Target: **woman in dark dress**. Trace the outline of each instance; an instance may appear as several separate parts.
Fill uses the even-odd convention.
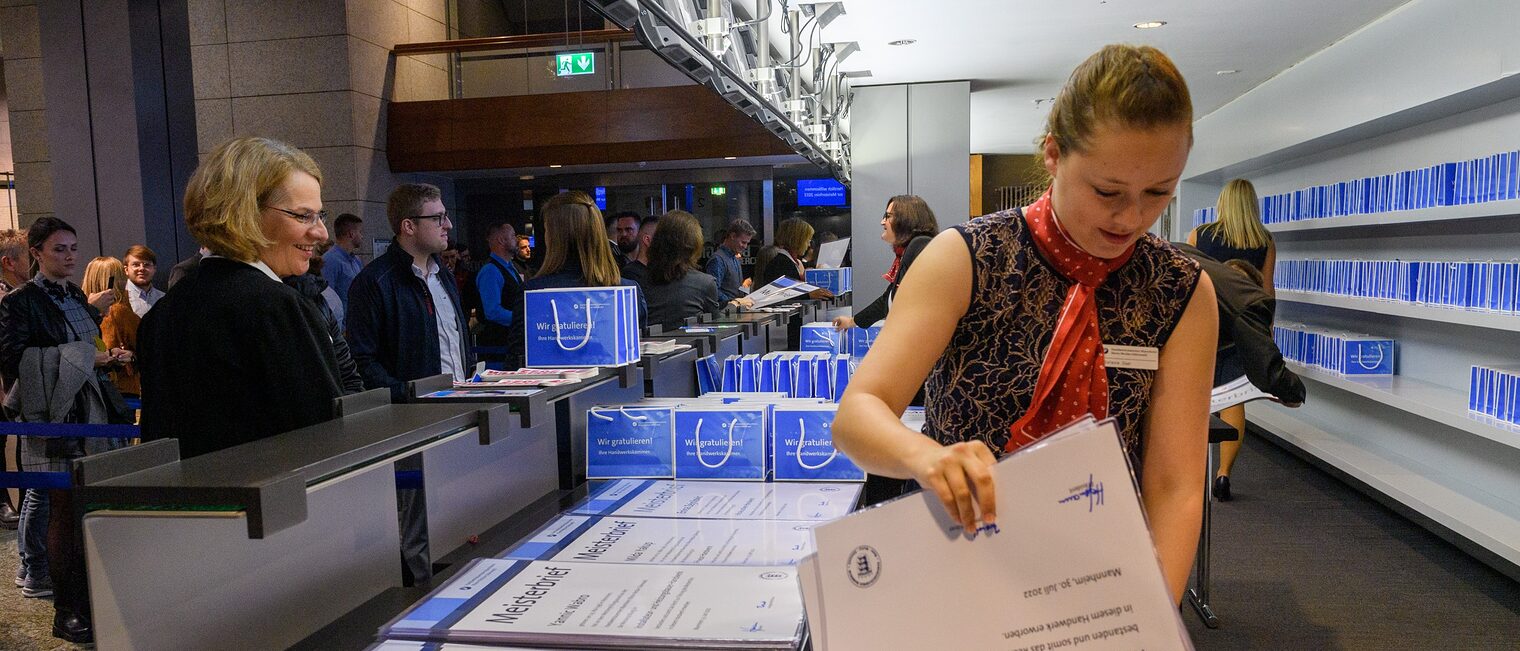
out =
[[[247,137],[224,142],[198,167],[188,184],[184,201],[187,227],[199,243],[211,251],[196,270],[177,283],[144,318],[139,334],[143,395],[141,428],[144,440],[176,438],[186,458],[277,435],[333,418],[333,400],[344,394],[328,324],[312,301],[282,282],[280,277],[305,274],[318,245],[328,238],[321,195],[321,170],[308,155],[284,143],[267,138]]]
[[[890,283],[883,295],[853,316],[842,316],[834,319],[833,323],[837,330],[843,331],[855,326],[868,327],[886,318],[892,301],[902,280],[917,257],[940,230],[933,212],[922,198],[915,195],[899,195],[890,199],[881,222],[883,230],[881,238],[893,248],[895,256],[892,266],[883,277]]]
[[[1221,192],[1217,204],[1218,221],[1195,228],[1189,233],[1187,241],[1206,255],[1224,264],[1234,260],[1243,261],[1258,271],[1262,279],[1262,286],[1269,297],[1275,295],[1272,279],[1276,253],[1273,238],[1261,222],[1257,195],[1253,185],[1246,179],[1232,179]],[[1232,498],[1230,479],[1231,470],[1245,436],[1245,411],[1243,403],[1221,410],[1218,416],[1238,431],[1239,439],[1220,443],[1220,461],[1213,488],[1214,498],[1226,502]],[[1245,369],[1234,356],[1217,359],[1214,380],[1215,387],[1231,381],[1245,374]]]
[[[997,511],[991,468],[998,457],[1027,445],[1086,414],[1114,419],[1135,475],[1162,569],[1174,601],[1180,601],[1197,549],[1202,509],[1209,398],[1217,330],[1213,287],[1195,263],[1147,232],[1170,203],[1192,144],[1192,108],[1187,86],[1172,61],[1155,48],[1111,44],[1081,63],[1053,104],[1042,146],[1043,164],[1053,179],[1045,195],[1029,206],[973,219],[937,236],[917,259],[914,273],[905,278],[884,329],[852,379],[840,405],[833,431],[837,447],[869,473],[917,480],[968,532],[996,521]],[[1104,345],[1132,346],[1154,355],[1155,364],[1105,364]],[[903,425],[900,416],[922,383],[926,399],[923,435]]]

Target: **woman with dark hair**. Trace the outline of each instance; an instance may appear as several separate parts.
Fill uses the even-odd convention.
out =
[[[698,259],[703,246],[703,232],[694,215],[678,210],[667,213],[659,219],[649,247],[646,281],[643,286],[649,309],[649,322],[668,330],[680,327],[688,317],[716,310],[719,305],[719,293],[716,278],[698,269]]]
[[[61,219],[46,217],[34,222],[28,232],[28,249],[38,271],[32,280],[0,299],[0,374],[12,387],[5,404],[21,421],[47,423],[105,423],[125,416],[125,406],[107,374],[110,368],[131,358],[131,352],[116,347],[101,351],[101,312],[115,304],[114,291],[107,289],[88,296],[69,280],[76,267],[78,243],[75,229]],[[88,589],[73,505],[66,491],[27,489],[23,498],[18,535],[21,567],[17,577],[26,597],[54,596],[54,635],[78,644],[92,641]],[[118,441],[99,438],[26,437],[19,442],[22,471],[69,471],[69,460],[117,447]],[[49,398],[60,390],[76,397],[64,403]],[[67,410],[60,413],[57,405],[68,404]]]
[[[843,331],[855,326],[868,327],[886,318],[901,281],[916,258],[940,230],[933,212],[922,198],[915,195],[900,195],[890,198],[881,222],[883,230],[880,238],[892,247],[895,255],[892,267],[882,276],[890,283],[883,295],[852,317],[842,316],[835,318],[833,322],[837,330]]]

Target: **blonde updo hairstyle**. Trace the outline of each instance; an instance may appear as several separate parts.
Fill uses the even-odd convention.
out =
[[[223,142],[198,166],[187,185],[184,201],[185,220],[190,233],[200,244],[219,256],[247,262],[258,258],[260,250],[273,244],[261,229],[263,208],[284,198],[281,187],[294,171],[310,174],[320,185],[322,178],[320,168],[310,156],[294,147],[274,139],[259,137],[242,137]]]
[[[1189,89],[1175,65],[1164,53],[1153,47],[1111,43],[1092,55],[1076,68],[1053,102],[1041,140],[1042,146],[1046,136],[1053,137],[1061,154],[1086,151],[1092,136],[1100,125],[1145,130],[1174,126],[1186,126],[1190,147],[1192,142],[1192,108]]]

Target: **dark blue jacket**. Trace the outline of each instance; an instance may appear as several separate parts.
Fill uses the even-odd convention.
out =
[[[424,281],[412,272],[412,257],[398,244],[392,244],[383,255],[369,263],[355,278],[349,289],[349,304],[346,316],[347,338],[351,353],[367,388],[390,387],[393,403],[406,400],[405,382],[439,374],[441,369],[438,329],[431,296]],[[432,256],[440,271],[444,287],[455,310],[461,344],[460,358],[468,368],[474,364],[470,356],[469,330],[454,280],[437,257]]]

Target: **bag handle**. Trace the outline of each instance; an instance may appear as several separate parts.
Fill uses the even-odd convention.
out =
[[[615,410],[629,420],[638,421],[642,421],[649,420],[650,416],[631,414],[627,412],[627,405],[619,405]],[[602,415],[601,410],[593,408],[588,410],[588,414],[593,417],[606,421],[615,421],[613,417]]]
[[[733,437],[733,431],[738,421],[737,417],[732,419],[727,428],[728,448],[722,459],[715,464],[708,463],[702,456],[702,449],[700,436],[704,419],[699,417],[694,435],[695,441],[696,453],[697,459],[701,465],[710,469],[717,469],[723,467],[731,457],[735,443]]]
[[[558,347],[563,350],[568,352],[577,350],[589,343],[592,327],[590,298],[585,301],[586,319],[586,332],[581,342],[575,346],[567,347],[564,343],[561,337],[561,330],[560,321],[557,308],[557,303],[554,299],[550,299],[551,309],[553,319],[555,340]]]
[[[799,416],[799,433],[798,442],[795,451],[795,455],[797,462],[803,469],[810,470],[816,470],[824,467],[834,460],[839,451],[831,445],[832,452],[827,459],[815,465],[811,465],[802,460],[802,449],[805,442],[805,419]]]

